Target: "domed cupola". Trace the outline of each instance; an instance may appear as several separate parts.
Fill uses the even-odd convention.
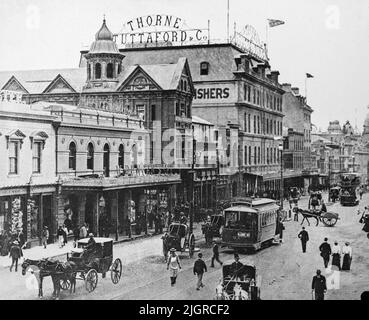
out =
[[[107,28],[105,17],[101,27],[95,36],[95,40],[92,44],[89,52],[85,56],[87,63],[87,82],[85,89],[96,87],[111,88],[117,83],[119,74],[121,73],[122,67],[122,62],[124,55],[120,53],[116,44],[113,39],[113,33]]]

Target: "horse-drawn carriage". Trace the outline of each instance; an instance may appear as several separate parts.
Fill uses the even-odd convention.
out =
[[[96,288],[98,280],[98,273],[101,273],[104,279],[106,275],[106,272],[111,271],[111,279],[114,284],[118,283],[121,277],[122,271],[122,261],[118,258],[116,258],[113,263],[113,240],[109,238],[94,238],[95,242],[91,249],[88,244],[89,238],[78,240],[77,247],[73,249],[71,255],[67,254],[67,261],[72,262],[75,266],[75,271],[77,275],[76,279],[83,280],[85,283],[85,287],[88,292],[92,292]],[[66,281],[65,283],[61,283],[62,289],[68,289],[69,285]]]
[[[330,188],[329,193],[329,201],[334,202],[339,201],[340,199],[341,188],[337,186],[335,187]]]
[[[325,226],[329,227],[333,227],[337,222],[340,219],[338,214],[333,212],[323,212],[319,210],[307,210],[299,208],[296,208],[295,211],[303,216],[303,219],[301,223],[302,225],[305,219],[308,223],[310,226],[309,218],[312,218],[316,220],[316,226],[318,226],[321,221]]]
[[[113,261],[113,240],[109,238],[94,238],[95,242],[90,246],[89,239],[82,239],[77,242],[77,247],[73,249],[71,254],[67,254],[67,261],[63,261],[47,259],[35,260],[26,259],[22,264],[22,274],[25,276],[29,268],[38,280],[39,286],[39,297],[43,297],[43,291],[42,287],[44,278],[51,275],[54,287],[53,297],[59,298],[60,289],[64,290],[75,289],[76,279],[85,281],[85,287],[88,292],[92,292],[96,288],[98,280],[98,273],[102,273],[104,279],[106,272],[111,271],[111,279],[114,284],[118,283],[121,277],[122,271],[122,261],[118,258]]]
[[[244,265],[238,270],[234,270],[233,265],[231,264],[223,264],[223,268],[222,270],[223,276],[221,281],[216,288],[215,300],[260,300],[260,286],[261,282],[260,278],[256,273],[256,266]]]
[[[190,233],[189,228],[186,223],[174,222],[169,225],[168,231],[163,237],[163,251],[165,256],[168,251],[172,248],[176,249],[176,251],[184,252],[188,252],[191,259],[195,251],[195,237],[193,233]]]

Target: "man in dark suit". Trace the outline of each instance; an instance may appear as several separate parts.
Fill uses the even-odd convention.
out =
[[[324,242],[320,245],[319,249],[321,253],[319,254],[322,256],[324,263],[325,268],[329,267],[328,266],[329,261],[330,257],[332,250],[331,252],[331,247],[329,243],[328,242],[328,238],[324,238]]]
[[[196,260],[194,264],[193,271],[194,275],[197,275],[197,279],[198,278],[196,290],[200,290],[200,287],[204,287],[202,280],[204,272],[207,272],[207,268],[205,263],[202,259],[202,253],[199,253],[198,255],[198,259]]]
[[[243,267],[243,265],[239,260],[239,256],[236,252],[234,255],[234,258],[235,260],[231,265],[232,276],[237,278],[238,276],[239,278],[239,273],[240,273]]]
[[[306,245],[309,240],[309,236],[307,230],[306,232],[305,227],[302,227],[302,231],[298,234],[298,238],[300,238],[302,246],[302,252],[305,253],[306,251]]]
[[[324,294],[325,294],[327,290],[326,283],[326,279],[322,274],[321,276],[321,272],[319,269],[316,271],[316,275],[313,277],[312,284],[312,293],[316,292],[315,293],[315,300],[324,300]]]
[[[14,241],[13,244],[10,249],[9,256],[10,257],[12,258],[12,263],[10,267],[10,272],[11,272],[14,265],[15,265],[15,270],[17,273],[18,265],[18,259],[23,256],[23,254],[18,241]]]

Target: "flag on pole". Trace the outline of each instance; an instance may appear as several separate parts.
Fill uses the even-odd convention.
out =
[[[309,78],[314,78],[314,76],[309,73],[306,73],[306,77]]]
[[[284,24],[286,23],[284,21],[272,19],[268,19],[269,25],[269,27],[273,27]]]

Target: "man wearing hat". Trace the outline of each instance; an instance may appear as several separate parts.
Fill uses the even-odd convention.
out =
[[[324,238],[324,242],[319,246],[320,254],[323,259],[325,268],[327,268],[329,262],[330,256],[332,252],[330,244],[328,242],[328,238]]]
[[[47,247],[47,243],[49,236],[49,231],[47,226],[44,226],[44,228],[42,232],[42,244],[46,250]]]
[[[306,253],[306,245],[309,240],[309,236],[307,230],[306,232],[305,227],[302,227],[302,231],[298,234],[298,238],[301,240],[302,248],[302,252],[305,253]]]
[[[312,295],[315,291],[315,300],[324,300],[324,294],[326,293],[327,289],[326,282],[326,278],[322,275],[321,274],[321,270],[317,269],[316,274],[313,278],[312,283]]]
[[[10,267],[10,272],[12,272],[12,269],[15,264],[15,270],[17,273],[18,263],[18,259],[23,256],[23,254],[18,241],[14,241],[12,245],[8,256],[12,258],[12,263]]]
[[[239,257],[238,253],[235,253],[234,256],[235,261],[231,264],[231,269],[233,277],[235,277],[237,278],[243,267],[243,264],[239,261]]]
[[[207,272],[207,268],[205,263],[202,259],[202,253],[198,253],[198,258],[195,262],[194,264],[193,271],[194,275],[197,275],[197,279],[198,278],[196,290],[200,290],[200,287],[204,287],[202,280],[204,272]]]
[[[219,247],[216,241],[213,241],[213,255],[211,261],[211,267],[214,267],[214,260],[215,260],[221,265],[222,265],[224,264],[220,261],[219,256]]]

